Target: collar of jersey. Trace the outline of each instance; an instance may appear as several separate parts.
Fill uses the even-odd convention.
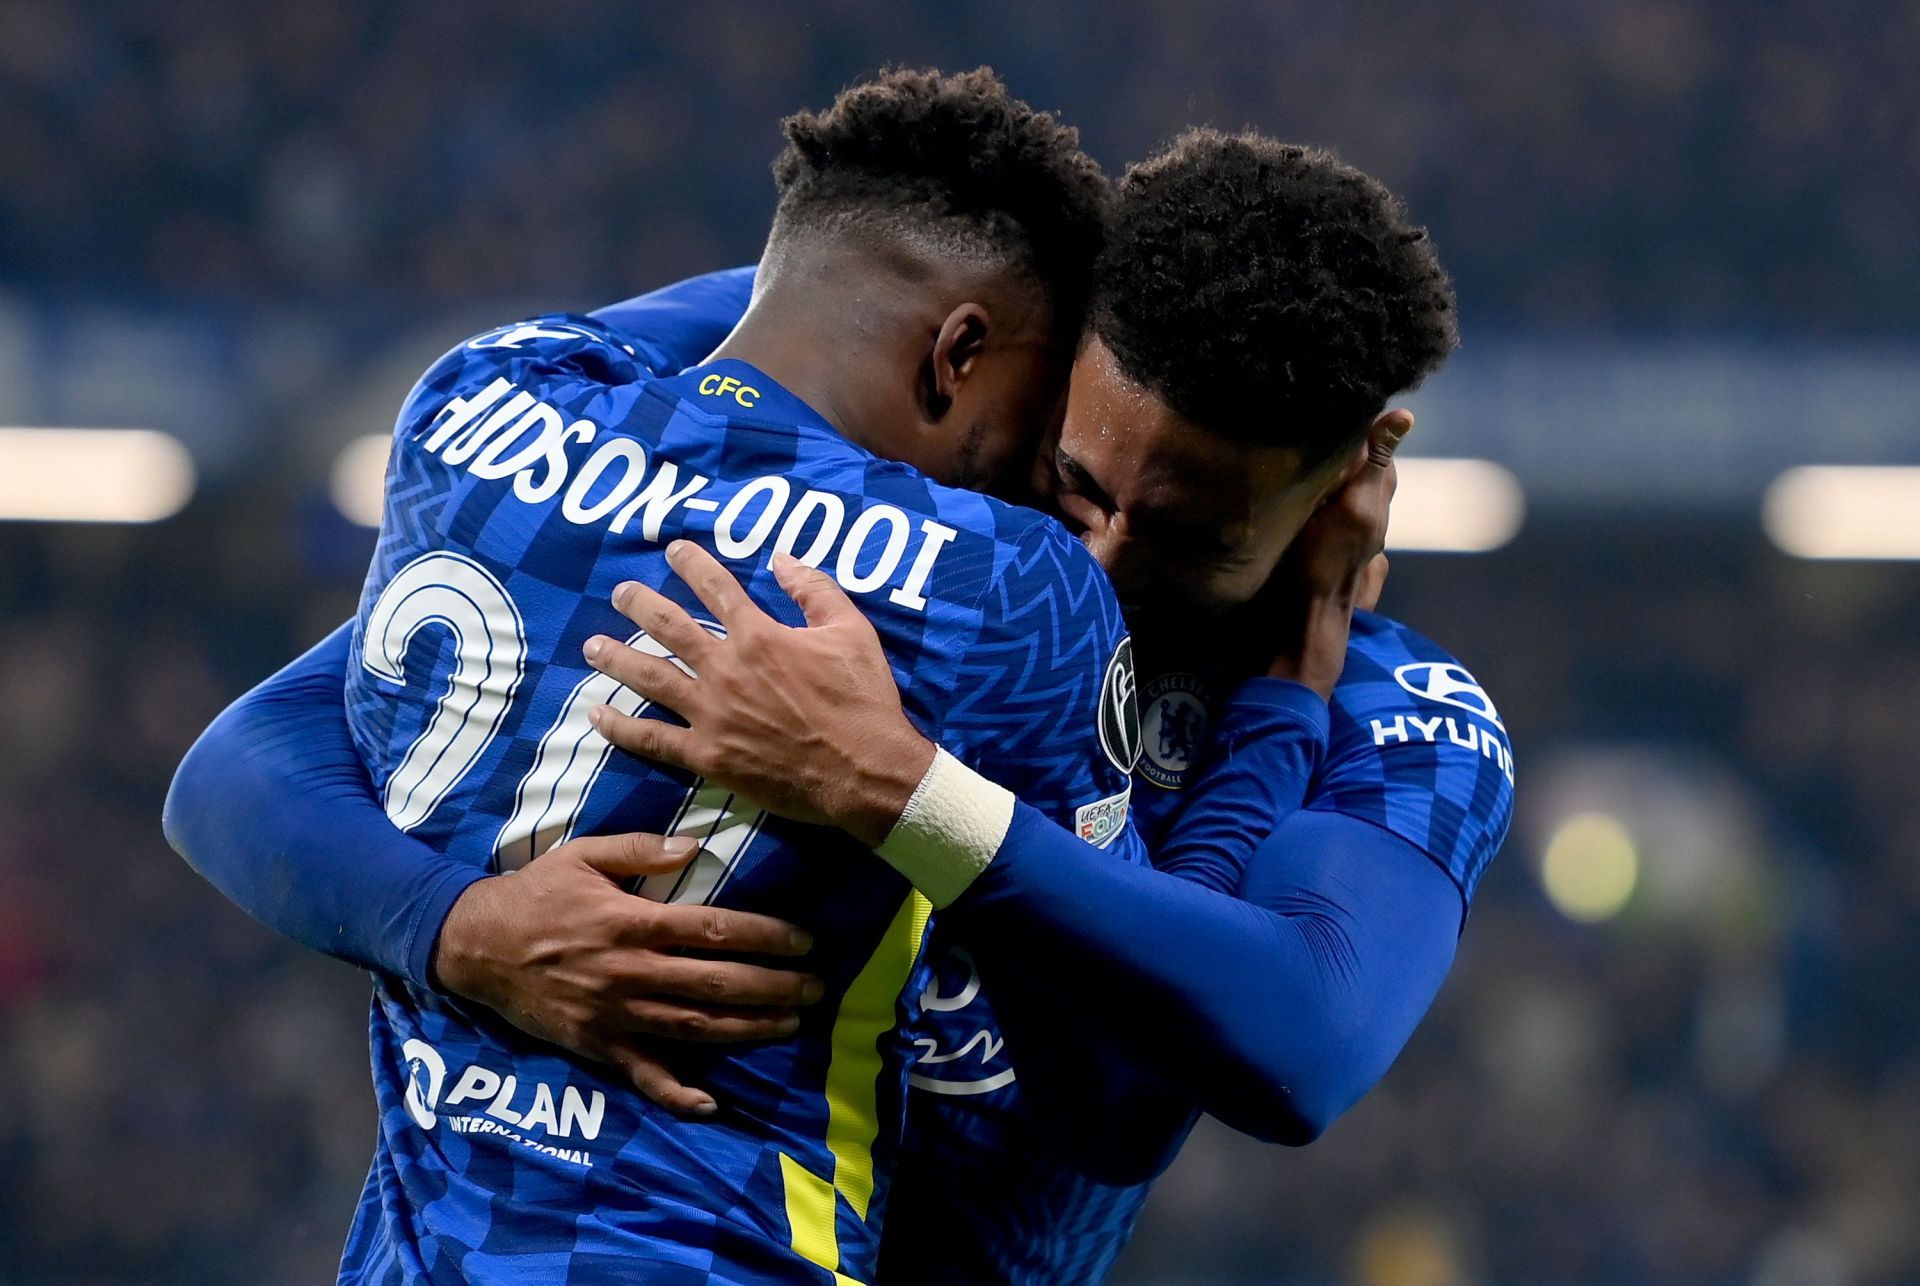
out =
[[[725,358],[687,369],[663,383],[673,386],[675,394],[700,409],[732,421],[810,430],[825,434],[855,450],[865,450],[847,438],[828,420],[810,405],[758,368],[740,359]],[[731,376],[757,391],[759,395],[754,405],[748,409],[737,405],[732,397],[703,395],[698,392],[699,383],[709,374]]]

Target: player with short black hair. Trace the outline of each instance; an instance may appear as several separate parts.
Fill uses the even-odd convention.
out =
[[[815,235],[843,239],[867,248],[904,245],[948,261],[1019,273],[1044,288],[1060,328],[1077,335],[1113,189],[1095,161],[1080,150],[1078,131],[1012,97],[991,68],[949,75],[924,70],[892,70],[842,93],[826,110],[794,113],[780,123],[787,145],[772,165],[780,200],[760,273],[763,280],[778,279],[791,240]]]
[[[913,691],[908,704],[962,756],[1052,804],[1059,821],[1126,786],[1097,732],[1103,678],[1126,649],[1118,603],[1087,550],[1043,515],[979,494],[1022,477],[1055,416],[1078,334],[1108,193],[1074,136],[984,73],[894,72],[790,122],[768,262],[740,314],[678,360],[620,318],[553,314],[483,332],[434,363],[404,403],[395,427],[382,527],[356,620],[316,649],[307,672],[345,685],[324,704],[351,724],[348,742],[271,737],[230,763],[191,753],[168,800],[168,835],[242,905],[273,922],[300,902],[304,940],[337,952],[378,940],[371,1040],[381,1132],[341,1267],[342,1281],[772,1283],[870,1279],[901,1131],[929,903],[905,878],[849,837],[783,822],[688,774],[617,755],[593,731],[594,710],[619,689],[588,666],[582,644],[617,625],[616,586],[670,583],[670,563],[699,541],[765,578],[776,556],[803,555],[876,605],[876,621]],[[615,923],[623,952],[655,959],[678,981],[616,1003],[624,1022],[711,1042],[701,1053],[703,1093],[660,1105],[632,1092],[652,1067],[628,1025],[601,1041],[589,1022],[521,1006],[441,941],[453,915],[510,923],[552,893],[552,864],[506,879],[567,838],[646,830],[673,840],[590,845],[596,913],[572,903],[562,931]],[[261,822],[236,805],[274,752],[295,754],[303,787],[323,795],[370,774],[415,860],[385,868],[383,894],[339,881],[303,901],[299,885],[226,866],[216,855]],[[684,637],[618,635],[700,666],[731,611]],[[724,948],[761,957],[810,949],[806,979],[694,954]],[[1131,831],[1117,836],[1113,860],[1145,859]],[[825,876],[811,856],[836,850],[846,859]],[[378,902],[397,893],[413,908],[395,919]],[[552,938],[536,958],[569,960]],[[1041,718],[1001,716],[1038,701]]]
[[[1369,436],[1395,427],[1381,421],[1389,396],[1415,388],[1457,345],[1454,292],[1428,237],[1389,190],[1324,150],[1195,128],[1128,170],[1121,180],[1058,445],[1043,462],[1039,484],[1099,556],[1126,604],[1214,612],[1248,602]],[[1127,434],[1108,434],[1104,427],[1125,420]]]

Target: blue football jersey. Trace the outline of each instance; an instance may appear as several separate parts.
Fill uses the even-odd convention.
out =
[[[690,1052],[678,1069],[720,1102],[717,1118],[686,1122],[645,1102],[618,1076],[535,1041],[481,1009],[380,976],[371,1016],[372,1066],[381,1122],[376,1154],[342,1265],[343,1281],[718,1282],[869,1281],[902,1127],[911,1024],[923,994],[927,904],[888,866],[841,834],[768,818],[725,791],[680,772],[612,752],[586,720],[601,702],[646,716],[645,703],[583,663],[583,642],[603,632],[666,655],[609,605],[616,584],[635,578],[702,610],[664,563],[664,545],[685,536],[718,553],[764,607],[794,625],[801,619],[766,567],[777,550],[829,571],[868,613],[882,638],[910,717],[952,752],[1066,823],[1113,814],[1129,783],[1113,750],[1116,691],[1127,688],[1125,626],[1099,567],[1057,523],[874,458],[759,370],[731,360],[660,376],[623,332],[587,318],[555,315],[485,333],[442,358],[409,396],[396,427],[382,532],[360,605],[347,698],[354,736],[396,825],[475,865],[510,871],[571,835],[639,830],[699,836],[703,853],[684,873],[647,880],[643,895],[770,913],[806,926],[817,943],[808,965],[828,987],[791,1042]],[[1138,840],[1116,824],[1116,857],[1138,858]]]
[[[897,1201],[882,1260],[884,1280],[921,1283],[1011,1282],[1016,1283],[1094,1282],[1106,1277],[1130,1235],[1151,1186],[1103,1184],[1034,1142],[1016,1072],[964,949],[937,950],[916,1033],[907,1151],[899,1172]],[[1412,843],[1447,872],[1467,902],[1505,837],[1513,808],[1513,757],[1505,727],[1485,690],[1443,649],[1404,625],[1374,613],[1355,614],[1343,676],[1329,704],[1328,745],[1301,807],[1334,811],[1373,823]],[[1199,763],[1225,686],[1210,676],[1179,673],[1156,677],[1143,694],[1141,744],[1133,795],[1135,823],[1151,838],[1190,820],[1177,806]],[[1251,810],[1226,822],[1251,836],[1267,836],[1279,821],[1267,800],[1232,794],[1206,799],[1205,807]],[[1115,1120],[1113,1130],[1168,1128]]]
[[[1506,838],[1514,806],[1514,762],[1509,735],[1490,697],[1465,668],[1442,648],[1405,625],[1375,613],[1356,612],[1343,676],[1333,695],[1327,756],[1304,806],[1368,820],[1420,848],[1445,870],[1469,903],[1486,868]]]

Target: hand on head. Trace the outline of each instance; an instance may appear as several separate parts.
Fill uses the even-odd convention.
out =
[[[1384,546],[1397,475],[1395,453],[1414,425],[1414,415],[1405,409],[1392,409],[1378,416],[1333,488],[1289,548],[1263,596],[1265,618],[1272,631],[1273,659],[1269,675],[1301,682],[1329,697],[1342,672],[1353,610],[1371,610],[1377,605],[1388,572]]]

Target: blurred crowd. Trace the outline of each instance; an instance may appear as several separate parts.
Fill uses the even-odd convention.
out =
[[[1017,91],[1082,125],[1092,151],[1116,171],[1185,123],[1205,121],[1330,144],[1401,191],[1433,229],[1474,316],[1532,327],[1717,324],[1887,330],[1920,319],[1920,96],[1908,64],[1920,40],[1920,7],[1908,0],[1565,0],[1427,4],[1129,0],[1042,5],[984,0],[959,24],[944,6],[848,0],[809,4],[410,3],[152,5],[138,0],[8,0],[0,24],[0,275],[58,288],[320,301],[383,292],[418,304],[531,292],[595,303],[690,268],[750,257],[769,208],[776,119],[886,62],[997,65]]]
[[[1519,755],[1521,815],[1476,904],[1455,971],[1430,1018],[1382,1087],[1307,1151],[1267,1148],[1205,1129],[1158,1191],[1122,1282],[1351,1281],[1390,1286],[1481,1280],[1834,1283],[1920,1276],[1920,935],[1920,805],[1910,787],[1912,714],[1920,705],[1911,623],[1920,615],[1920,572],[1794,565],[1744,531],[1643,526],[1534,531],[1490,557],[1401,557],[1385,604],[1465,657],[1500,702]],[[0,748],[0,1272],[4,1280],[312,1281],[331,1271],[373,1141],[361,975],[284,945],[226,905],[163,845],[157,820],[168,773],[192,736],[226,700],[350,612],[365,532],[287,521],[294,496],[198,507],[160,532],[0,527],[0,704],[10,724]],[[1577,925],[1552,910],[1537,882],[1541,843],[1567,809],[1615,809],[1641,839],[1642,880],[1617,920]],[[333,545],[343,571],[301,574],[315,542]]]
[[[203,453],[205,489],[180,516],[151,528],[0,526],[0,1281],[315,1282],[331,1274],[374,1139],[360,974],[281,943],[220,900],[162,842],[159,806],[174,763],[222,705],[351,613],[372,537],[338,518],[319,491],[324,456],[392,411],[353,400],[333,420],[295,405],[363,384],[389,321],[596,304],[756,253],[769,209],[777,119],[884,63],[998,66],[1017,91],[1081,124],[1089,148],[1113,170],[1195,120],[1330,144],[1404,193],[1459,279],[1469,346],[1483,334],[1738,338],[1763,355],[1779,336],[1872,352],[1920,325],[1920,4],[1912,0],[1532,0],[1024,3],[598,4],[4,0],[0,34],[0,399],[9,414],[148,414]],[[1920,1279],[1920,798],[1911,785],[1920,694],[1920,569],[1794,563],[1765,546],[1752,517],[1685,503],[1668,492],[1659,508],[1541,512],[1498,554],[1397,559],[1386,606],[1467,660],[1501,705],[1517,749],[1520,809],[1436,1008],[1386,1082],[1312,1149],[1281,1151],[1204,1128],[1155,1196],[1122,1282],[1321,1282],[1424,1286],[1479,1280],[1811,1283]],[[1570,815],[1615,817],[1636,845],[1637,883],[1615,917],[1570,920],[1542,890],[1541,855]],[[14,393],[50,367],[117,402]],[[181,319],[268,338],[256,347],[206,344]],[[172,379],[126,374],[140,356]]]

